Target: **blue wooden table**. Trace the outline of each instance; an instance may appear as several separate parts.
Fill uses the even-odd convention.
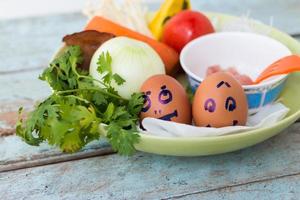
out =
[[[139,152],[131,157],[122,157],[114,153],[107,143],[97,141],[90,144],[83,150],[75,154],[64,154],[56,149],[44,144],[37,148],[27,145],[14,135],[14,125],[16,118],[16,112],[19,106],[23,106],[28,110],[32,109],[35,101],[42,99],[50,93],[49,87],[36,78],[46,66],[53,53],[58,47],[63,35],[80,30],[87,21],[80,13],[5,21],[0,21],[0,193],[0,200],[23,199],[147,199],[272,199],[300,199],[300,123],[296,123],[276,137],[250,148],[226,154],[206,157],[178,157],[160,156]],[[300,0],[249,0],[245,1],[235,0],[228,1],[220,0],[195,1],[192,6],[201,10],[222,12],[242,16],[249,15],[268,24],[270,23],[300,40]],[[158,7],[154,3],[151,8]]]

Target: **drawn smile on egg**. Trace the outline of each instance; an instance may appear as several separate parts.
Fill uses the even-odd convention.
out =
[[[170,113],[158,118],[159,119],[161,119],[167,121],[172,121],[173,116],[174,117],[178,117],[178,112],[179,111],[175,110],[174,111]],[[158,110],[154,110],[154,114],[157,115],[159,114],[160,116],[162,112],[161,110],[156,111]]]
[[[236,126],[238,124],[238,120],[233,120],[233,126]]]
[[[159,119],[167,121],[172,121],[173,116],[174,117],[178,117],[178,113],[177,110],[173,110],[175,111],[169,114],[167,114],[159,118]]]
[[[238,124],[238,120],[233,120],[233,121],[232,125],[235,126]],[[209,124],[205,127],[211,128],[211,125]]]
[[[161,86],[161,90],[158,95],[158,102],[163,105],[166,105],[172,102],[173,98],[173,96],[170,90],[167,89],[166,85],[162,85],[164,86]],[[151,108],[152,104],[150,96],[151,95],[151,91],[146,91],[143,96],[144,100],[144,105],[142,109],[142,112],[146,112]],[[159,119],[167,121],[172,121],[172,118],[177,117],[178,117],[178,112],[176,108],[173,112],[166,114],[157,118]],[[153,111],[154,115],[159,115],[159,117],[162,113],[162,111],[161,109],[157,109]]]

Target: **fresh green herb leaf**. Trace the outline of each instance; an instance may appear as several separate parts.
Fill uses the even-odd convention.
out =
[[[114,73],[112,77],[113,79],[118,85],[122,85],[125,81],[122,77],[115,73],[115,75]]]
[[[48,141],[49,144],[59,146],[64,152],[74,152],[79,150],[91,140],[98,139],[100,135],[97,129],[101,120],[96,115],[94,108],[90,106],[80,106],[78,100],[72,97],[54,96],[53,95],[48,98],[48,102],[47,101],[39,105],[31,114],[24,125],[22,127],[22,121],[18,121],[18,126],[17,135],[21,136],[28,144],[37,145],[44,141]],[[47,103],[51,102],[51,104]]]
[[[112,119],[113,114],[115,109],[115,107],[113,103],[109,103],[105,112],[104,111],[103,117],[104,123],[109,123]]]
[[[97,63],[98,65],[97,71],[101,74],[104,74],[103,78],[103,82],[109,85],[111,85],[111,81],[114,80],[118,85],[122,85],[125,81],[121,76],[115,73],[113,75],[112,68],[112,59],[108,51],[107,53],[106,51],[106,55],[103,51],[101,55],[100,55]]]
[[[122,155],[132,155],[135,151],[134,144],[138,142],[140,137],[137,133],[137,131],[133,131],[131,128],[130,130],[122,129],[118,124],[112,123],[114,124],[110,124],[107,128],[107,136],[111,144],[113,149],[117,151]]]
[[[94,92],[92,98],[92,100],[96,106],[107,105],[107,103],[108,103],[106,98],[105,98],[104,94],[103,94],[99,92]]]
[[[83,60],[81,53],[81,51],[79,46],[71,46],[60,56],[53,61],[50,65],[42,74],[39,78],[42,80],[47,81],[51,88],[55,91],[61,91],[70,89],[74,89],[78,87],[78,79],[79,75],[77,71],[76,70],[77,65],[81,64]]]
[[[129,99],[128,108],[128,112],[132,114],[133,115],[138,115],[142,109],[144,104],[144,98],[142,93],[135,93],[133,94],[132,95],[130,101]]]
[[[25,122],[20,116],[16,126],[16,133],[25,140],[28,144],[36,146],[45,141],[52,145],[59,146],[63,152],[75,152],[79,150],[91,141],[99,139],[101,134],[107,137],[114,150],[118,151],[121,155],[131,155],[134,151],[134,145],[139,139],[136,126],[139,114],[143,105],[143,101],[142,94],[136,94],[132,95],[131,99],[127,100],[119,96],[117,91],[112,87],[111,82],[113,80],[118,84],[123,84],[124,80],[119,75],[111,73],[111,66],[112,60],[109,53],[102,54],[99,59],[99,72],[103,73],[107,73],[103,81],[103,87],[99,87],[94,84],[95,80],[84,71],[78,71],[77,66],[83,62],[80,48],[77,46],[69,46],[57,57],[41,75],[40,79],[46,81],[53,90],[53,94],[36,106],[35,110],[30,113]],[[106,133],[100,133],[99,128],[100,123],[105,123]],[[21,108],[18,115],[21,116],[22,110]]]
[[[104,74],[103,79],[104,83],[109,84],[111,83],[112,77],[112,69],[111,67],[112,59],[109,53],[107,51],[106,55],[104,52],[99,56],[98,63],[97,61],[98,66],[97,70],[100,74]]]
[[[190,102],[192,103],[193,101],[194,96],[191,86],[186,86],[185,90],[186,88],[186,92],[188,96]]]
[[[111,65],[112,63],[112,59],[109,53],[107,52],[106,51],[106,55],[103,51],[98,60],[98,69],[97,67],[98,72],[102,74],[103,73],[105,72],[112,73]]]

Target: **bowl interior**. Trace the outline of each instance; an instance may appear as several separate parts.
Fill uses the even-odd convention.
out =
[[[291,55],[291,51],[283,44],[269,37],[253,33],[233,32],[219,32],[200,37],[194,40],[187,45],[185,47],[182,51],[180,57],[180,61],[182,66],[187,73],[189,75],[196,79],[201,81],[206,75],[207,68],[214,65],[219,65],[224,69],[230,67],[234,67],[241,73],[250,76],[254,81],[264,69],[271,64],[284,56]],[[282,79],[279,77],[273,77],[266,81],[273,81],[276,79]]]

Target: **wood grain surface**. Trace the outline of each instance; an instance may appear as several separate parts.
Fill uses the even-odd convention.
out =
[[[10,135],[0,138],[0,199],[132,199],[269,199],[298,199],[300,186],[300,123],[296,123],[279,135],[263,143],[247,149],[227,154],[215,156],[188,158],[160,156],[143,153],[138,153],[132,157],[122,157],[114,153],[105,141],[92,143],[80,152],[73,154],[65,154],[52,147],[44,144],[37,148],[29,146],[14,134],[14,125],[17,117],[16,112],[20,106],[24,106],[26,110],[31,110],[35,102],[44,98],[51,92],[48,86],[36,78],[46,66],[51,57],[59,46],[62,37],[66,34],[81,30],[87,20],[79,13],[70,14],[47,16],[36,18],[0,21],[0,135]],[[273,25],[293,35],[300,40],[300,27],[294,24],[300,24],[300,0],[276,1],[266,0],[262,1],[254,0],[240,1],[236,0],[226,1],[219,0],[199,1],[194,0],[192,4],[200,10],[215,11],[244,16],[250,12],[250,16],[267,23],[273,20]],[[150,5],[154,9],[158,5]]]
[[[285,187],[279,184],[286,180],[295,176],[294,182],[299,179],[300,171],[300,143],[299,122],[281,134],[265,142],[250,148],[227,154],[205,157],[181,157],[161,156],[143,153],[138,153],[131,157],[122,157],[115,154],[111,155],[78,160],[2,173],[0,175],[0,199],[25,199],[29,195],[28,199],[127,199],[169,199],[182,197],[194,199],[200,199],[204,193],[208,197],[211,192],[215,198],[219,192],[232,190],[236,191],[236,199],[239,199],[238,191],[242,189],[241,195],[251,197],[253,190],[263,193],[268,193],[261,185],[277,185],[278,190],[273,188],[274,193],[269,193],[268,197],[275,197],[281,194],[289,194],[289,197],[297,198],[298,191],[293,194],[289,191],[296,191],[299,185],[289,189],[290,183]],[[253,188],[247,192],[246,187]],[[228,191],[227,197],[231,197]]]

